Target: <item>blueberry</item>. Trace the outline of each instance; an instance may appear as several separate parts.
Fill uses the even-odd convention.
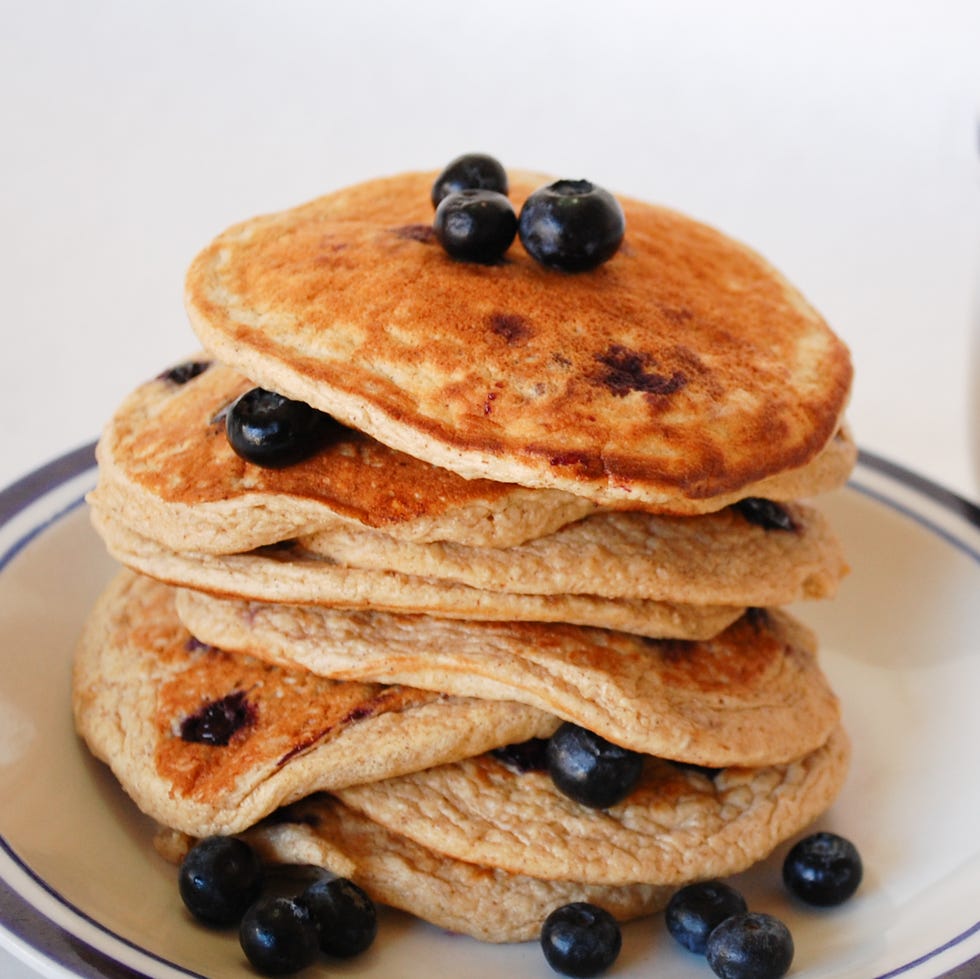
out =
[[[625,798],[635,787],[642,772],[644,756],[609,742],[594,733],[570,723],[564,723],[549,739],[547,750],[548,770],[554,784],[561,792],[583,805],[599,809],[608,808]]]
[[[294,898],[279,896],[260,900],[249,908],[242,920],[239,933],[240,944],[248,960],[256,970],[265,975],[280,975],[299,971],[312,963],[318,955],[318,943],[316,927],[306,906]]]
[[[433,207],[438,207],[439,203],[449,194],[471,189],[479,189],[493,191],[504,195],[508,193],[508,178],[502,165],[494,158],[485,154],[472,153],[460,156],[449,163],[436,179],[431,190],[431,199]]]
[[[233,837],[214,836],[203,839],[190,850],[180,868],[178,882],[180,894],[187,908],[199,920],[212,926],[227,926],[237,923],[251,903],[258,897],[262,884],[262,871],[260,863],[253,850],[245,842]]]
[[[335,957],[348,958],[363,952],[371,945],[377,935],[377,921],[376,908],[370,897],[357,885],[345,878],[325,878],[310,885],[299,898],[309,910],[318,932],[320,949],[324,952]]]
[[[748,910],[745,900],[740,893],[728,885],[718,881],[709,881],[685,886],[672,896],[665,911],[665,921],[668,931],[677,941],[691,952],[703,955],[710,932],[725,919]]]
[[[200,743],[215,746],[226,746],[236,734],[254,721],[256,712],[254,708],[248,701],[244,691],[238,690],[218,699],[205,703],[197,712],[182,719],[179,729],[181,739],[191,743]]]
[[[555,972],[574,977],[589,977],[597,975],[614,963],[620,952],[622,941],[619,924],[608,911],[586,902],[575,902],[558,908],[550,913],[543,924],[540,936],[540,943],[547,962]]]
[[[244,459],[265,467],[276,468],[287,466],[300,461],[318,450],[331,432],[337,429],[337,423],[328,415],[315,409],[303,402],[288,399],[281,395],[261,388],[253,388],[241,396],[231,407],[226,416],[226,431],[228,440],[235,452]]]
[[[547,771],[547,739],[533,738],[526,741],[508,745],[491,750],[490,754],[510,770],[521,774],[533,771]]]
[[[493,191],[471,189],[450,194],[443,199],[436,210],[433,226],[435,234],[441,245],[452,258],[463,261],[490,264],[498,262],[515,238],[517,227],[517,219],[510,201],[503,195]]]
[[[211,362],[203,360],[182,362],[159,375],[159,379],[165,380],[177,385],[182,385],[203,373],[211,366]]]
[[[568,272],[578,272],[592,269],[610,259],[618,249],[625,233],[625,219],[620,205],[609,192],[585,180],[560,180],[529,195],[521,210],[518,231],[522,244],[531,257],[546,266]]]
[[[824,907],[838,905],[852,896],[860,884],[863,874],[863,865],[857,849],[849,840],[830,832],[818,832],[799,841],[791,848],[784,861],[782,873],[784,882],[789,891],[809,904]]]
[[[791,934],[785,924],[775,917],[761,913],[749,912],[730,917],[718,925],[709,935],[706,947],[706,961],[715,974],[723,979],[779,979],[788,972],[794,956],[794,946]]]
[[[788,510],[783,506],[773,501],[762,498],[750,497],[737,502],[734,506],[748,522],[768,530],[795,531],[797,528]]]

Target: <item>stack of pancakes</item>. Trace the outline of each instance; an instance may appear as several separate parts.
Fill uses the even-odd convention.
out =
[[[708,227],[662,208],[622,198],[627,234],[618,255],[596,270],[571,276],[540,267],[516,244],[496,266],[453,262],[431,235],[430,174],[410,174],[366,183],[228,230],[196,258],[187,277],[188,312],[204,353],[140,386],[122,404],[99,441],[100,482],[89,498],[95,526],[125,568],[97,604],[78,649],[74,678],[76,726],[139,806],[169,831],[160,843],[176,856],[191,837],[243,832],[269,860],[318,864],[358,881],[375,899],[490,942],[534,938],[549,910],[572,900],[591,900],[625,919],[660,908],[679,885],[744,870],[825,810],[841,786],[849,758],[837,700],[817,662],[815,637],[779,605],[831,596],[847,570],[838,540],[810,498],[844,483],[856,453],[842,420],[852,378],[848,351],[800,295],[759,256]],[[599,812],[563,796],[542,766],[540,745],[565,721],[648,756],[640,784],[623,802]],[[328,439],[306,460],[268,469],[237,456],[224,433],[229,406],[255,386],[307,403],[334,418]],[[510,174],[515,207],[547,177]]]

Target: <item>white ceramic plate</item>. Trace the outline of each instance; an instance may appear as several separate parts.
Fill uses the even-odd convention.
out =
[[[780,915],[790,926],[797,946],[793,974],[800,979],[980,976],[980,929],[980,780],[976,760],[980,734],[980,511],[920,477],[865,454],[849,488],[827,498],[825,507],[847,545],[853,571],[835,602],[802,606],[800,613],[819,630],[826,672],[841,695],[856,754],[848,785],[821,825],[853,838],[863,854],[867,873],[859,894],[842,908],[818,912],[792,903],[782,891],[779,870],[786,846],[737,881],[753,908]],[[151,849],[151,827],[73,736],[68,674],[73,647],[87,611],[114,568],[89,526],[82,497],[94,480],[91,446],[51,463],[0,493],[0,919],[0,941],[48,976],[249,976],[234,935],[211,933],[189,921],[178,900],[174,872]],[[322,963],[323,974],[395,977],[553,977],[536,944],[495,948],[443,933],[395,912],[384,912],[377,944],[363,958],[347,964]],[[658,916],[625,927],[623,951],[612,976],[710,977],[706,963],[673,944]]]

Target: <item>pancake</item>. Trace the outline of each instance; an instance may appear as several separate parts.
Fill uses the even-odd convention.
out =
[[[186,303],[192,325],[206,350],[262,386],[308,403],[402,452],[463,475],[569,492],[603,504],[690,513],[714,510],[740,496],[765,496],[758,486],[769,477],[798,470],[815,459],[840,428],[853,374],[848,351],[802,296],[763,258],[712,228],[664,208],[621,197],[627,232],[619,254],[594,271],[569,276],[540,267],[515,243],[500,263],[490,266],[452,261],[432,237],[429,192],[435,173],[412,173],[366,182],[277,214],[254,218],[222,233],[194,259],[186,278]],[[510,172],[511,198],[516,208],[550,177]]]
[[[558,792],[546,771],[516,772],[494,756],[485,755],[374,784],[339,790],[341,801],[388,829],[438,853],[484,866],[555,880],[569,879],[614,885],[639,881],[661,885],[680,885],[698,879],[730,876],[764,858],[782,841],[805,827],[831,804],[844,782],[850,751],[847,736],[838,727],[822,747],[789,764],[756,768],[732,767],[710,776],[653,758],[647,759],[640,783],[625,800],[603,811],[585,807]]]
[[[225,597],[294,604],[313,604],[345,608],[371,608],[468,620],[563,622],[625,630],[657,637],[698,638],[713,636],[740,615],[742,608],[720,605],[693,605],[642,600],[615,599],[589,595],[543,595],[493,592],[462,585],[387,571],[344,567],[288,544],[230,556],[170,551],[117,523],[95,505],[91,509],[92,521],[113,556],[134,570],[160,580]]]
[[[623,922],[664,908],[675,888],[644,884],[611,886],[562,881],[547,881],[453,859],[427,849],[377,824],[329,795],[316,795],[291,806],[242,834],[265,863],[321,867],[357,882],[376,902],[400,909],[448,931],[495,943],[537,940],[543,920],[555,908],[574,901],[588,901],[604,908]],[[158,838],[160,851],[173,862],[178,864],[193,841],[164,832]]]
[[[450,540],[478,546],[509,546],[549,532],[596,509],[589,501],[558,491],[536,491],[488,480],[468,480],[390,449],[352,429],[339,427],[332,441],[313,457],[283,469],[265,468],[243,460],[231,448],[224,433],[224,413],[237,397],[254,386],[238,373],[201,355],[137,387],[121,404],[104,430],[97,449],[100,477],[90,499],[132,528],[150,528],[157,541],[171,549],[216,553],[236,553],[337,525],[372,528],[411,541]]]
[[[192,835],[238,832],[282,805],[320,789],[332,789],[361,780],[381,779],[468,756],[531,734],[550,734],[558,723],[553,717],[523,705],[440,696],[420,690],[369,683],[332,681],[204,646],[195,640],[175,616],[172,589],[124,571],[109,586],[91,613],[78,647],[73,673],[73,702],[76,726],[94,756],[106,762],[135,803],[153,819]]]
[[[317,794],[281,810],[243,835],[267,863],[316,865],[354,880],[377,902],[399,908],[442,928],[494,943],[537,940],[544,918],[557,907],[575,900],[591,901],[623,921],[661,910],[678,887],[693,881],[736,873],[768,855],[778,844],[800,830],[831,803],[843,783],[849,752],[847,737],[838,728],[822,748],[789,765],[757,769],[731,768],[709,775],[649,758],[642,782],[629,799],[606,811],[589,810],[561,796],[541,771],[516,772],[489,755],[344,792],[353,805],[329,795]],[[192,841],[164,833],[162,851],[177,863]],[[621,877],[628,883],[596,884],[589,879]],[[513,870],[482,861],[479,857],[498,858]],[[556,876],[534,876],[539,869]]]
[[[414,543],[381,532],[341,527],[300,538],[301,547],[341,565],[441,579],[481,589],[522,594],[570,594],[686,603],[743,606],[785,605],[804,598],[831,598],[848,569],[839,542],[825,519],[815,508],[791,503],[774,512],[786,525],[761,526],[736,507],[694,517],[672,517],[635,512],[602,512],[581,519],[550,534],[511,548],[472,547],[451,542]]]
[[[839,721],[839,704],[817,662],[815,640],[811,632],[783,611],[751,612],[710,641],[653,641],[631,634],[561,625],[460,622],[427,617],[217,600],[201,593],[181,590],[177,600],[178,615],[197,636],[225,649],[238,650],[330,677],[395,682],[462,695],[520,701],[583,726],[618,744],[648,754],[707,766],[775,764],[793,760],[823,744]]]

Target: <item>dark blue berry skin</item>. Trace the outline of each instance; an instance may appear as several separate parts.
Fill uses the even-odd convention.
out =
[[[373,942],[377,933],[377,917],[375,905],[371,899],[359,886],[344,878],[325,878],[314,883],[303,892],[299,900],[308,908],[317,930],[321,950],[332,957],[349,958],[366,950]]]
[[[818,832],[799,841],[791,849],[785,858],[782,871],[784,884],[791,893],[809,904],[824,907],[834,906],[844,902],[854,894],[860,884],[863,874],[862,860],[854,844],[842,837],[828,832]]]
[[[598,809],[608,808],[623,800],[635,787],[642,773],[644,756],[609,742],[594,733],[570,723],[564,723],[549,739],[546,755],[549,773],[555,786],[564,794],[583,805]]]
[[[738,502],[733,505],[748,522],[768,530],[774,530],[790,532],[795,531],[797,528],[788,510],[783,506],[773,501],[762,498],[749,497]]]
[[[526,741],[504,746],[493,750],[490,753],[495,759],[512,771],[523,774],[532,771],[547,772],[547,751],[548,739],[533,738]]]
[[[330,416],[318,411],[305,403],[288,399],[281,395],[261,388],[254,388],[242,395],[231,407],[226,416],[226,430],[228,441],[235,452],[247,461],[269,468],[279,468],[294,464],[316,452],[338,425]]]
[[[207,744],[215,746],[226,746],[236,734],[251,723],[255,716],[255,709],[249,704],[244,691],[234,691],[224,697],[207,703],[194,714],[184,718],[180,725],[180,737],[187,742]]]
[[[607,191],[585,180],[561,180],[536,191],[527,198],[520,212],[518,231],[523,246],[530,256],[547,267],[567,272],[581,272],[593,269],[610,259],[619,248],[625,233],[625,219],[618,201]]]
[[[296,972],[312,964],[319,952],[316,928],[307,907],[296,899],[285,897],[270,897],[253,904],[242,919],[239,934],[241,947],[252,966],[263,975],[281,975]]]
[[[173,367],[161,374],[159,378],[170,382],[176,385],[182,385],[203,373],[211,366],[211,362],[198,360],[184,362]]]
[[[517,219],[510,201],[501,194],[486,190],[465,190],[445,196],[436,210],[433,227],[437,239],[449,255],[456,260],[484,264],[494,264],[500,260],[515,238],[517,230]]]
[[[789,970],[795,951],[791,934],[785,924],[774,917],[766,914],[749,912],[730,917],[717,926],[709,935],[705,951],[707,963],[715,974],[723,979],[781,979]]]
[[[238,924],[249,905],[258,897],[262,884],[262,870],[259,860],[249,846],[238,838],[214,836],[202,840],[191,849],[181,865],[178,878],[179,891],[186,908],[201,922],[218,928]]]
[[[545,958],[553,970],[564,975],[575,977],[589,977],[598,975],[614,963],[621,949],[622,940],[620,926],[610,913],[594,905],[584,902],[576,902],[561,907],[550,913],[542,926],[540,942]]]
[[[465,190],[476,189],[493,191],[506,196],[509,188],[506,172],[501,164],[494,158],[485,154],[472,153],[460,156],[450,162],[434,181],[431,191],[431,201],[435,209],[447,195]]]
[[[748,910],[745,900],[740,893],[728,885],[717,880],[689,885],[675,892],[665,910],[665,923],[672,937],[690,951],[699,954],[704,954],[708,936],[715,927],[731,916],[744,913]]]

